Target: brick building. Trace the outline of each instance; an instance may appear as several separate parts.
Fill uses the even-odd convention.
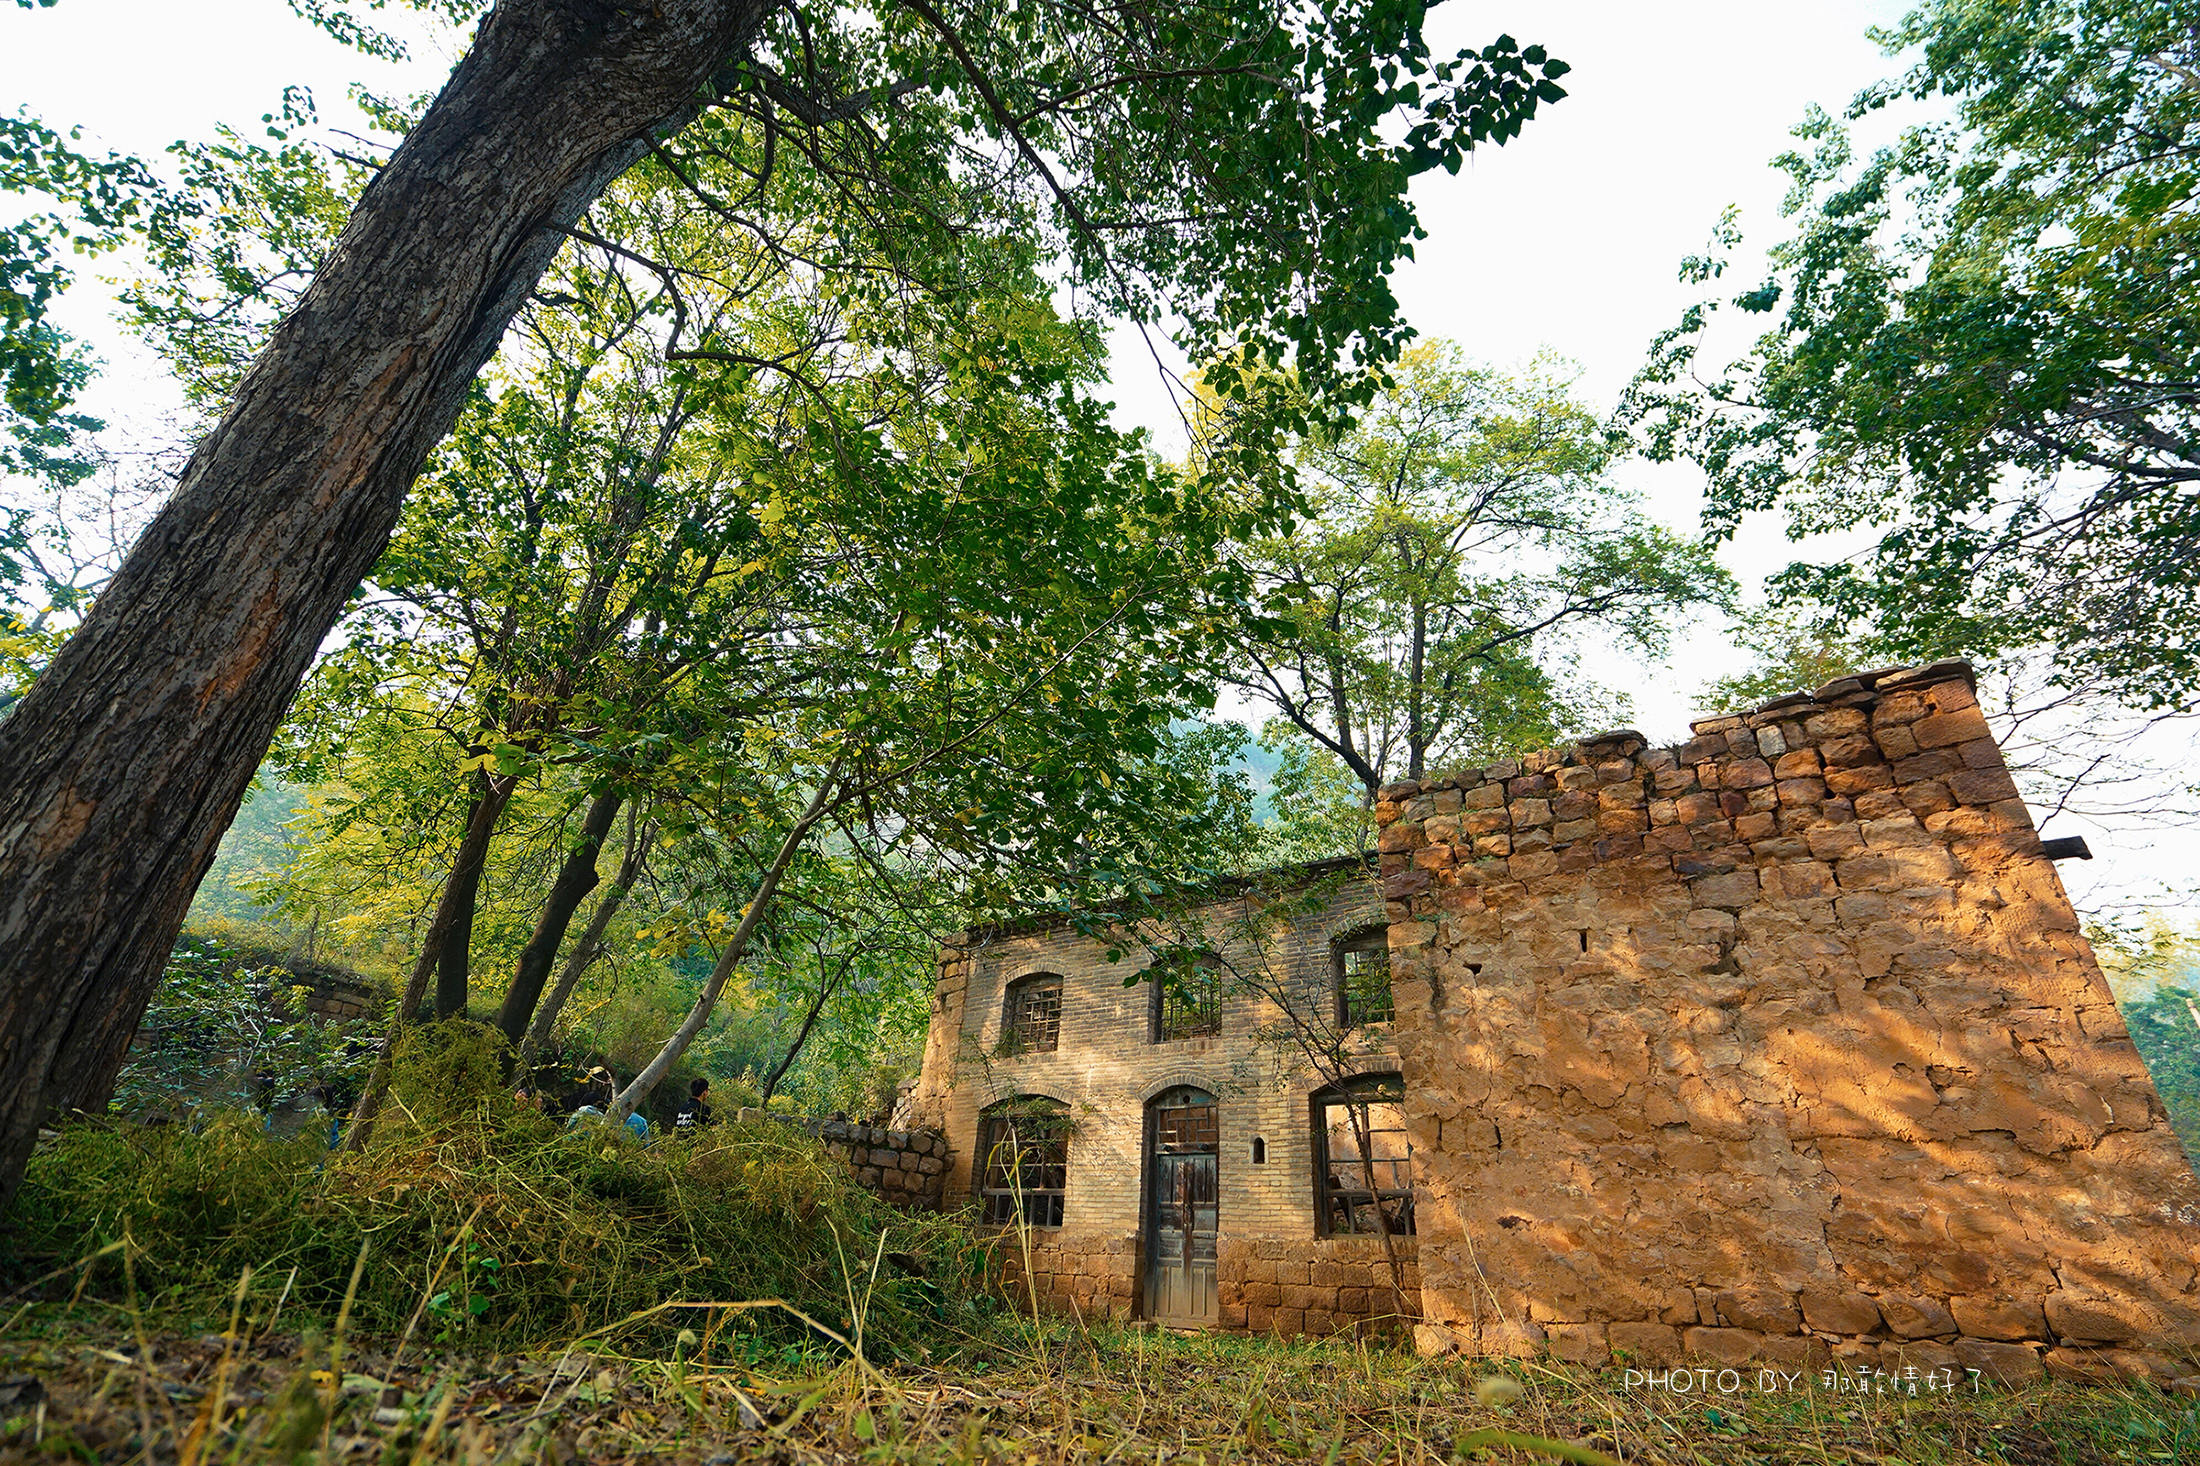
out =
[[[2104,1372],[2200,1381],[2200,1191],[1975,700],[1969,668],[1943,664],[1852,678],[1733,717],[1699,721],[1689,744],[1655,751],[1631,733],[1382,791],[1379,872],[1311,868],[1291,883],[1209,892],[1169,921],[1037,925],[971,934],[944,952],[916,1114],[950,1139],[948,1194],[1032,1227],[1032,1283],[1051,1304],[1185,1322],[1320,1333],[1408,1311],[1422,1348],[1646,1360],[1896,1363],[2023,1376]],[[1315,1063],[1292,1035],[1312,1032],[1342,1044]]]

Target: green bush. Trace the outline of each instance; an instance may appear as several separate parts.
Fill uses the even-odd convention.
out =
[[[419,1310],[431,1337],[509,1349],[541,1345],[616,1325],[661,1303],[781,1300],[849,1338],[861,1313],[865,1354],[882,1359],[935,1351],[972,1332],[991,1311],[981,1288],[983,1248],[951,1220],[898,1213],[865,1191],[811,1136],[775,1121],[727,1122],[644,1146],[598,1123],[570,1128],[514,1103],[498,1081],[496,1050],[475,1024],[444,1024],[425,1031],[401,1053],[389,1103],[364,1154],[324,1153],[316,1138],[274,1139],[254,1115],[228,1114],[197,1130],[92,1121],[67,1128],[35,1153],[13,1217],[17,1275],[67,1265],[127,1236],[137,1293],[151,1307],[217,1314],[249,1266],[255,1296],[289,1289],[289,1308],[334,1318],[364,1244],[352,1327],[394,1333]],[[666,1341],[684,1327],[779,1350],[824,1339],[778,1308],[726,1314],[674,1309],[634,1323],[621,1338]],[[92,1289],[118,1297],[126,1285],[119,1252],[92,1265]]]

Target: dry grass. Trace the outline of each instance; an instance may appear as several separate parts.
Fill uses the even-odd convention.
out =
[[[1622,1376],[1544,1365],[1424,1361],[1380,1348],[1055,1325],[1036,1331],[1007,1323],[948,1368],[874,1368],[858,1358],[729,1358],[720,1316],[704,1312],[665,1356],[627,1354],[620,1330],[525,1356],[479,1357],[256,1330],[243,1316],[224,1334],[150,1336],[123,1312],[44,1304],[0,1340],[0,1460],[467,1463],[610,1461],[1011,1463],[1316,1462],[1326,1465],[1618,1460],[1730,1466],[1864,1463],[2136,1463],[2200,1461],[2200,1420],[2191,1401],[2153,1391],[2051,1384],[2014,1392],[1858,1396],[1811,1386],[1773,1395],[1685,1396],[1624,1389]],[[1476,1385],[1496,1372],[1520,1384],[1517,1401]],[[1547,1438],[1545,1446],[1500,1445],[1492,1433]]]

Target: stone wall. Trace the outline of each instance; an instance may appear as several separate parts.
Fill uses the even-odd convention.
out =
[[[892,1129],[830,1119],[805,1125],[820,1137],[829,1153],[848,1163],[858,1182],[885,1200],[905,1210],[940,1211],[950,1149],[944,1135],[932,1130]]]
[[[2018,1378],[2105,1370],[2166,1380],[2200,1373],[2200,1191],[1976,703],[1968,667],[1948,665],[1845,680],[1745,715],[1699,722],[1686,746],[1651,751],[1632,733],[1384,792],[1377,807],[1403,1060],[1419,1184],[1424,1347],[1643,1360],[1907,1360]]]

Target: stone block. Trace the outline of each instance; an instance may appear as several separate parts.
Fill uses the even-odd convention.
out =
[[[2060,1289],[2045,1295],[2044,1315],[2047,1326],[2061,1343],[2120,1344],[2132,1342],[2141,1336],[2146,1321],[2135,1307],[2123,1301],[2066,1289]]]
[[[1422,832],[1418,824],[1398,823],[1386,827],[1379,832],[1377,848],[1382,852],[1401,852],[1411,850],[1424,842]]]
[[[1826,769],[1840,768],[1844,769],[1876,765],[1884,761],[1874,740],[1866,736],[1858,735],[1828,741],[1819,749]]]
[[[1955,1320],[1947,1307],[1936,1299],[1882,1295],[1878,1300],[1879,1310],[1889,1329],[1899,1338],[1912,1339],[1948,1335],[1957,1332]]]
[[[1835,708],[1804,718],[1804,729],[1812,740],[1822,741],[1854,735],[1865,731],[1869,724],[1866,714],[1860,710],[1852,708]]]
[[[1957,1341],[1954,1347],[1960,1366],[1965,1370],[1976,1369],[1992,1382],[2011,1387],[2033,1383],[2044,1377],[2044,1367],[2038,1350],[2029,1345],[1988,1341],[1964,1338]]]
[[[1646,1322],[1611,1323],[1607,1328],[1608,1343],[1615,1355],[1624,1355],[1628,1361],[1662,1364],[1678,1363],[1683,1356],[1682,1336],[1677,1328],[1665,1324]]]
[[[1881,1318],[1877,1304],[1867,1295],[1856,1291],[1806,1290],[1798,1298],[1804,1322],[1812,1329],[1823,1332],[1847,1335],[1870,1334],[1881,1326]]]
[[[1825,780],[1829,793],[1841,796],[1854,796],[1868,791],[1890,789],[1893,785],[1895,776],[1893,770],[1883,763],[1849,768],[1829,768],[1826,772]]]
[[[1727,1365],[1742,1365],[1759,1357],[1764,1335],[1753,1330],[1733,1328],[1691,1327],[1681,1331],[1682,1344],[1688,1356],[1713,1360]]]
[[[1516,829],[1549,824],[1552,818],[1550,802],[1536,798],[1523,798],[1512,801],[1510,808],[1512,825]]]
[[[1971,769],[1967,768],[1947,774],[1944,781],[1950,793],[1959,801],[1968,805],[1989,805],[2019,797],[2015,783],[2005,769]]]
[[[1891,726],[1875,730],[1875,739],[1883,755],[1890,760],[1899,760],[1913,756],[1919,751],[1917,743],[1907,727]]]
[[[1755,870],[1737,870],[1727,873],[1699,877],[1689,882],[1692,905],[1737,909],[1754,901],[1758,895],[1759,883]]]
[[[1546,1335],[1552,1351],[1557,1357],[1577,1364],[1600,1365],[1609,1361],[1610,1348],[1605,1324],[1593,1322],[1551,1324],[1546,1327]]]
[[[1688,766],[1710,763],[1726,755],[1727,745],[1723,736],[1699,736],[1682,745],[1677,751],[1679,763]]]
[[[1496,834],[1511,829],[1511,815],[1502,807],[1494,809],[1473,811],[1461,817],[1460,828],[1467,834],[1473,836]]]
[[[1820,754],[1816,749],[1804,748],[1789,752],[1781,756],[1774,765],[1774,775],[1776,780],[1817,777],[1822,767]]]
[[[1993,740],[1989,738],[1961,745],[1956,750],[1965,767],[1973,769],[1994,769],[2007,768],[2000,750]]]
[[[1783,779],[1776,784],[1777,797],[1782,805],[1791,806],[1814,805],[1823,801],[1827,795],[1828,791],[1823,779],[1813,778]]]
[[[1743,790],[1770,785],[1774,781],[1770,765],[1761,758],[1750,758],[1737,761],[1723,769],[1720,776],[1721,789]]]
[[[2038,1301],[2022,1301],[1986,1296],[1961,1296],[1950,1299],[1950,1310],[1960,1331],[1967,1336],[1992,1340],[2014,1341],[2047,1337],[2047,1327],[2042,1306]]]
[[[1794,1300],[1783,1292],[1760,1289],[1721,1290],[1714,1300],[1718,1316],[1729,1326],[1761,1333],[1778,1334],[1793,1333],[1800,1329],[1803,1322]]]
[[[1941,748],[1987,738],[1990,733],[1983,715],[1975,704],[1964,708],[1931,714],[1910,725],[1910,732],[1921,749]]]
[[[1747,813],[1737,816],[1732,823],[1735,838],[1745,841],[1754,841],[1771,837],[1777,833],[1777,817],[1770,812],[1760,813]]]

